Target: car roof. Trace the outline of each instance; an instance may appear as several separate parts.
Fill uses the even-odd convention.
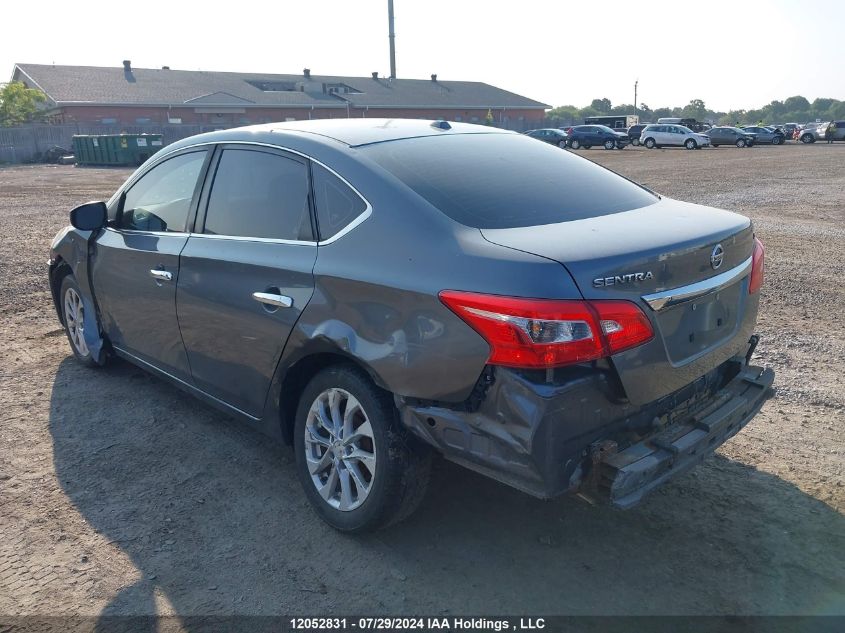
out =
[[[477,133],[511,133],[494,127],[453,122],[413,119],[366,118],[367,119],[323,119],[303,121],[283,122],[240,128],[245,131],[290,132],[301,132],[329,138],[352,147],[387,141],[430,136]]]
[[[430,120],[367,118],[363,119],[325,119],[262,124],[216,131],[185,138],[167,146],[170,151],[201,143],[227,143],[248,142],[274,145],[298,139],[311,145],[342,147],[357,147],[370,144],[412,138],[466,134],[517,134],[513,132],[490,126]]]

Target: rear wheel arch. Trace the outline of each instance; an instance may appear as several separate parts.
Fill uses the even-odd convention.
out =
[[[388,391],[378,376],[360,360],[336,348],[332,351],[326,350],[317,351],[304,355],[299,358],[285,370],[279,386],[279,412],[282,437],[287,444],[292,444],[296,413],[303,390],[313,377],[329,367],[342,366],[352,367],[365,375],[380,389]]]

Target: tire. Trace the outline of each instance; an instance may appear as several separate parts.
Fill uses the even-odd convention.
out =
[[[652,138],[647,138],[644,143],[645,147],[649,149],[653,149],[656,147],[656,143],[654,139]]]
[[[616,145],[615,141],[611,140],[606,140],[603,145],[605,150],[611,150],[615,149]]]
[[[82,301],[82,294],[78,284],[72,274],[68,274],[62,280],[59,296],[63,323],[65,332],[72,351],[76,359],[82,364],[89,367],[99,367],[84,339],[84,327],[97,327],[94,315],[86,315]]]
[[[639,138],[635,138],[631,140],[631,145],[635,146],[639,146],[640,144]]]
[[[697,149],[698,145],[694,139],[690,138],[684,143],[685,148],[689,150]]]
[[[569,143],[571,149],[576,150],[577,150],[581,147],[581,143],[576,139],[572,139]]]
[[[745,140],[740,138],[741,139],[737,139],[736,143],[736,147],[741,148],[746,147],[747,144]]]
[[[813,135],[808,133],[801,136],[800,139],[803,143],[807,144],[815,142],[815,137],[814,139]]]
[[[378,388],[365,373],[350,365],[336,365],[323,370],[310,381],[302,393],[296,414],[294,436],[294,449],[298,476],[308,499],[320,518],[339,531],[357,533],[376,530],[401,521],[412,513],[423,499],[429,480],[431,454],[427,447],[420,446],[401,425],[391,394]],[[344,418],[350,404],[354,414],[344,437]],[[321,405],[325,407],[328,426],[322,423],[319,411]],[[337,419],[332,416],[329,402],[336,402]],[[322,483],[325,496],[317,489]],[[324,467],[311,473],[322,462]],[[341,420],[336,427],[332,419]],[[355,442],[349,442],[350,437],[359,439]]]

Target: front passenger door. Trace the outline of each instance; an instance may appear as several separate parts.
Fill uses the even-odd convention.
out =
[[[217,399],[253,417],[260,419],[272,377],[288,336],[314,292],[313,269],[318,253],[313,232],[308,163],[301,157],[270,148],[232,144],[217,150],[201,200],[196,232],[191,235],[182,253],[180,277],[176,300],[181,331],[196,386]]]
[[[179,273],[179,255],[187,241],[189,226],[201,186],[200,179],[209,153],[207,149],[183,151],[157,164],[142,175],[122,194],[115,213],[108,226],[94,242],[91,258],[91,276],[105,331],[114,347],[184,381],[190,381],[190,372],[176,317],[176,289]]]

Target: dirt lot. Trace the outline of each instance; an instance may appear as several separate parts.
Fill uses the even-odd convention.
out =
[[[48,243],[75,203],[109,196],[129,171],[45,166],[0,168],[0,378],[0,614],[298,614],[367,613],[485,614],[508,613],[581,614],[845,614],[845,331],[842,314],[845,309],[845,144],[751,149],[587,151],[583,154],[672,197],[733,209],[752,217],[767,248],[767,280],[763,294],[758,361],[775,368],[777,392],[750,426],[696,470],[665,487],[639,508],[623,513],[569,499],[543,503],[448,464],[439,464],[432,489],[418,515],[396,528],[366,538],[345,537],[325,527],[309,509],[295,477],[291,453],[126,363],[98,371],[81,368],[72,358],[50,302],[45,275]]]

